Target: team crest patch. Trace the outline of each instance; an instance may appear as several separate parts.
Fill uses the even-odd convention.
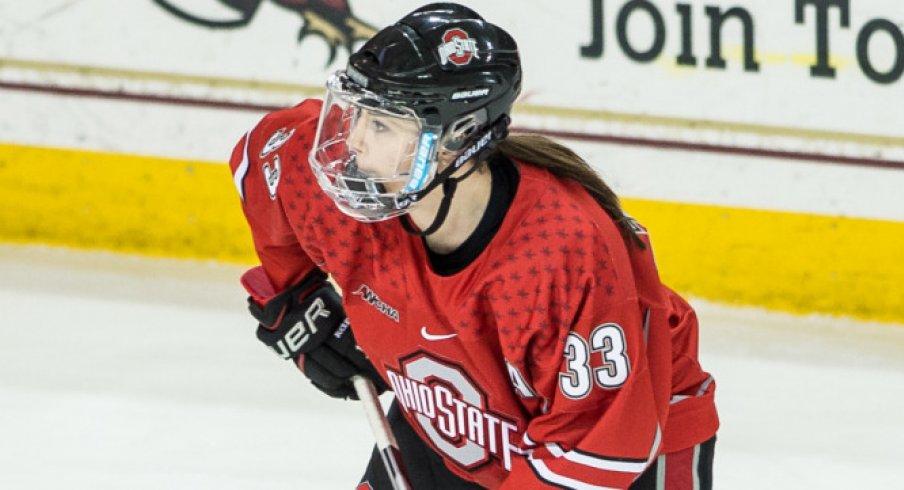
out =
[[[263,158],[280,148],[285,143],[289,140],[294,133],[296,129],[287,132],[285,128],[281,128],[272,135],[262,149],[260,154],[260,158]]]
[[[271,200],[275,200],[277,195],[277,190],[280,180],[281,168],[279,156],[274,156],[272,168],[269,163],[264,163],[262,170]]]
[[[450,63],[460,66],[468,64],[477,54],[476,40],[472,39],[465,31],[459,28],[446,30],[442,38],[443,43],[438,47],[440,59],[443,65]]]

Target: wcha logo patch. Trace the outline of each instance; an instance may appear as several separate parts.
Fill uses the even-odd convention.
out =
[[[295,131],[295,128],[287,132],[285,128],[279,128],[269,139],[261,151],[260,158],[264,158],[271,153],[278,149],[291,138]]]

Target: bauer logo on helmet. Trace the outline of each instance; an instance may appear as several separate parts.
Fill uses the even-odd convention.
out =
[[[438,47],[441,63],[445,65],[450,62],[455,65],[461,66],[469,63],[473,58],[477,56],[477,46],[476,40],[472,39],[464,30],[457,28],[446,30],[442,37],[443,43]]]

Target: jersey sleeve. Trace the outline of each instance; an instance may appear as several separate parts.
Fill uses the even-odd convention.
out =
[[[506,350],[507,362],[517,367],[533,390],[535,411],[524,433],[523,457],[514,459],[511,471],[502,488],[626,488],[646,469],[660,450],[668,397],[668,376],[654,376],[650,366],[652,351],[657,368],[668,366],[670,353],[661,328],[655,333],[645,321],[650,317],[638,298],[627,251],[613,225],[602,233],[590,226],[577,224],[569,232],[568,238],[549,258],[533,305],[525,305],[532,313],[521,320],[527,324],[522,337],[507,344],[523,347]]]
[[[277,292],[284,290],[301,279],[315,268],[315,262],[300,244],[284,211],[279,184],[280,180],[286,181],[285,172],[288,168],[278,160],[281,156],[284,163],[287,155],[302,146],[291,138],[298,135],[290,131],[291,126],[317,115],[310,110],[304,111],[298,107],[267,115],[238,141],[231,155],[230,164],[234,182],[238,191],[244,215],[249,225],[256,253],[267,276]],[[279,143],[286,134],[290,135],[285,142]]]

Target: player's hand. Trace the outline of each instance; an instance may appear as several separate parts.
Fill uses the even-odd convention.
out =
[[[350,379],[353,375],[360,374],[370,379],[381,393],[389,388],[357,345],[342,305],[340,297],[322,272],[315,270],[296,285],[274,296],[272,285],[261,267],[255,267],[242,276],[242,283],[251,295],[249,299],[249,310],[258,321],[257,338],[284,359],[291,359],[316,387],[332,397],[358,399]]]

